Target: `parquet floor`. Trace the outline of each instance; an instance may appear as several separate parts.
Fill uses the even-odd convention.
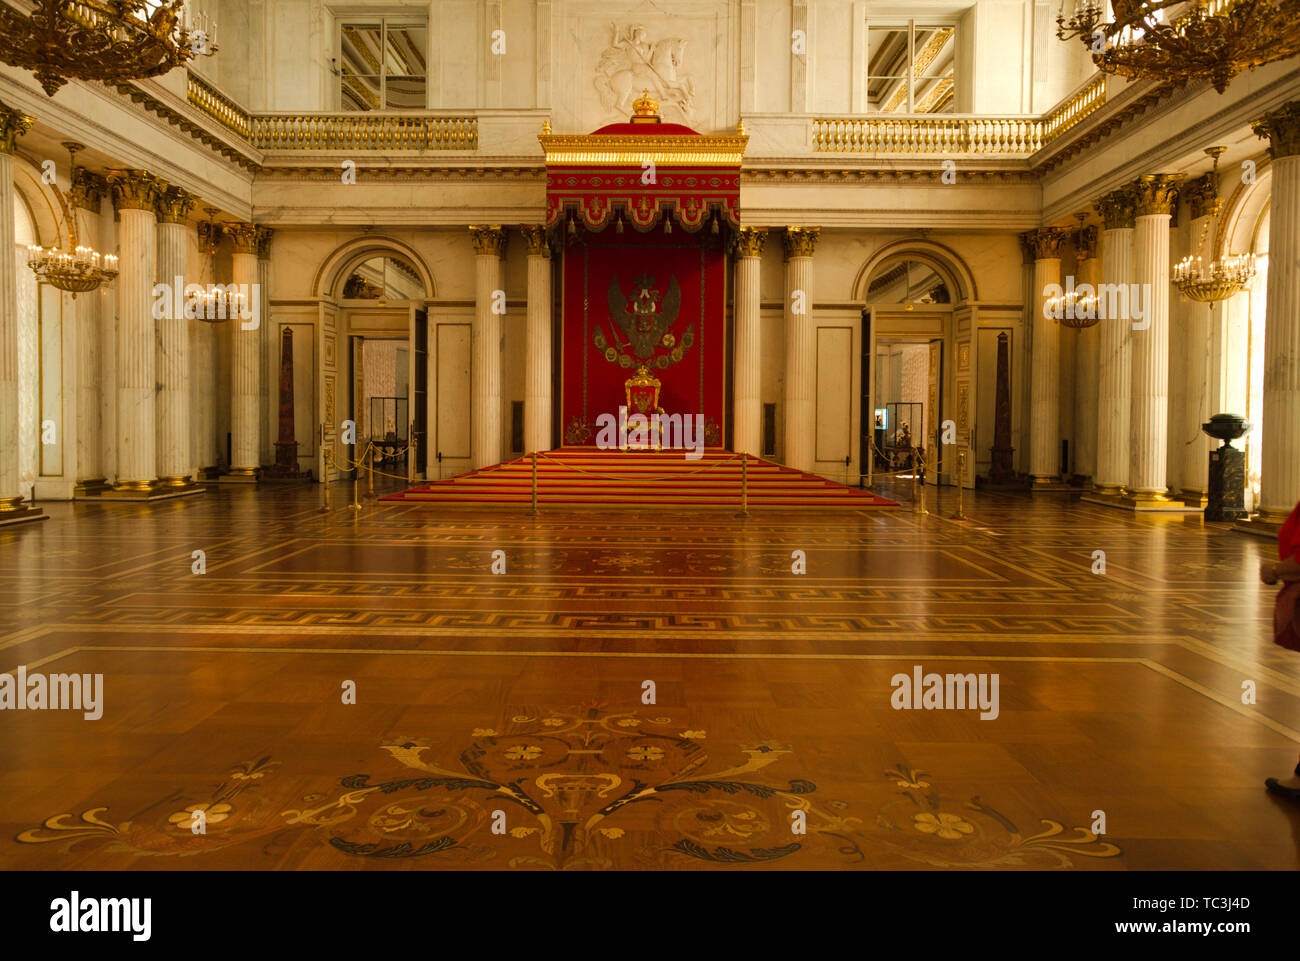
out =
[[[726,511],[521,512],[370,503],[354,518],[339,486],[330,514],[318,511],[318,488],[223,489],[157,506],[48,504],[51,522],[0,532],[0,671],[103,673],[104,715],[95,722],[69,711],[0,711],[0,868],[184,868],[633,868],[734,870],[971,867],[1090,869],[1300,867],[1300,810],[1265,794],[1263,778],[1289,774],[1300,752],[1300,659],[1270,644],[1271,594],[1255,573],[1271,543],[1176,517],[1141,517],[1067,501],[986,494],[967,499],[967,521],[953,522],[951,493],[926,517],[908,512],[906,488],[881,492],[905,503],[902,511],[762,513],[740,521]],[[892,677],[922,672],[997,674],[999,716],[982,721],[977,710],[894,710]],[[204,551],[207,573],[193,574],[194,551]],[[791,572],[801,550],[807,573]]]

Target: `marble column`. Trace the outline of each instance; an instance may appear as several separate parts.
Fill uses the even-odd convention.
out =
[[[501,282],[501,267],[507,233],[500,225],[469,227],[476,256],[476,311],[471,333],[471,448],[473,469],[498,464],[502,455],[501,393],[502,329],[501,319],[504,308],[504,293]]]
[[[1076,330],[1075,374],[1074,457],[1075,473],[1086,485],[1091,483],[1096,471],[1097,446],[1099,326],[1095,325]],[[1098,264],[1096,253],[1098,231],[1096,226],[1089,226],[1076,231],[1073,236],[1076,255],[1075,288],[1086,284],[1095,291],[1098,280]]]
[[[815,329],[812,313],[814,290],[813,254],[821,227],[789,226],[783,236],[785,256],[785,341],[786,345],[784,445],[786,466],[811,473],[814,467],[815,401]]]
[[[101,286],[98,290],[80,295],[72,302],[77,330],[77,418],[78,422],[75,497],[102,493],[108,486],[103,458],[104,440],[101,400],[103,357],[103,318],[105,299],[113,295],[113,287]],[[73,172],[69,199],[72,212],[77,218],[79,236],[87,246],[99,248],[101,201],[107,186],[103,178],[78,166]]]
[[[1266,304],[1263,392],[1261,426],[1261,470],[1259,520],[1267,524],[1281,523],[1300,500],[1300,101],[1292,101],[1267,114],[1252,127],[1258,136],[1268,136],[1272,168],[1272,186]]]
[[[1052,285],[1060,286],[1060,247],[1067,234],[1062,228],[1047,227],[1031,231],[1023,236],[1034,252],[1033,337],[1030,365],[1031,394],[1030,401],[1029,473],[1036,488],[1058,483],[1060,458],[1059,443],[1060,412],[1059,405],[1059,357],[1060,325],[1058,320],[1045,315],[1045,307]]]
[[[212,479],[217,477],[220,451],[217,429],[218,364],[217,339],[219,325],[196,317],[189,321],[191,334],[190,393],[191,452],[190,461],[196,478]],[[198,259],[193,282],[199,284],[215,283],[215,259],[221,236],[219,224],[209,221],[197,223],[196,236]]]
[[[110,170],[109,180],[119,219],[119,275],[117,279],[118,320],[116,350],[117,390],[117,483],[107,494],[134,498],[147,496],[155,490],[157,473],[155,422],[157,378],[153,287],[155,283],[157,254],[156,203],[163,186],[157,178],[142,169]]]
[[[1140,509],[1170,504],[1167,494],[1169,343],[1169,220],[1177,195],[1179,176],[1159,174],[1141,176],[1136,183],[1136,226],[1134,236],[1135,277],[1137,304],[1130,293],[1130,312],[1138,329],[1133,330],[1131,344],[1132,382],[1129,479],[1124,505]]]
[[[1096,494],[1106,497],[1119,497],[1128,483],[1131,400],[1131,320],[1127,311],[1119,309],[1119,298],[1099,289],[1097,435],[1097,455],[1093,486]],[[1128,291],[1133,279],[1133,238],[1135,219],[1135,196],[1129,186],[1104,195],[1095,206],[1103,221],[1101,283],[1111,290]]]
[[[238,290],[242,303],[228,322],[231,328],[231,463],[228,473],[220,478],[223,482],[256,483],[260,463],[261,387],[261,338],[260,289],[258,263],[259,228],[252,223],[235,222],[223,224],[223,230],[232,242],[232,285]]]
[[[524,444],[526,453],[549,450],[553,447],[552,426],[552,362],[551,273],[550,244],[544,226],[526,225],[521,228],[527,248],[527,313],[525,337],[525,363]]]
[[[188,244],[187,221],[195,199],[185,190],[172,186],[162,191],[156,201],[158,247],[156,280],[159,286],[156,299],[156,368],[157,382],[155,434],[156,438],[157,473],[161,487],[174,491],[192,489],[192,456],[190,448],[189,341],[190,321],[185,315],[185,286],[191,277],[187,268]]]
[[[277,463],[274,440],[278,435],[278,389],[280,365],[280,337],[274,333],[269,309],[270,273],[271,268],[270,251],[273,229],[259,226],[257,230],[258,254],[257,269],[260,324],[257,331],[262,368],[260,383],[264,395],[259,400],[259,463],[268,466]]]
[[[1219,444],[1203,433],[1201,427],[1215,411],[1211,409],[1211,366],[1213,353],[1212,304],[1181,296],[1180,311],[1184,319],[1181,336],[1185,353],[1183,372],[1184,394],[1183,416],[1174,421],[1181,426],[1173,447],[1181,456],[1179,499],[1189,506],[1201,508],[1206,507],[1209,470],[1209,452]],[[1215,244],[1215,219],[1221,207],[1215,174],[1207,173],[1189,184],[1184,192],[1190,206],[1189,256],[1202,258],[1207,264],[1213,259]]]
[[[43,518],[43,511],[24,502],[20,487],[19,438],[17,263],[15,254],[14,157],[17,139],[32,128],[35,119],[0,104],[0,525]]]
[[[735,315],[733,444],[735,451],[757,457],[761,455],[761,366],[760,261],[767,237],[767,228],[740,227],[735,238]]]

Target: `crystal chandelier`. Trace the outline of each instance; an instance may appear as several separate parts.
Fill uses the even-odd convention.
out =
[[[116,256],[101,254],[89,247],[78,244],[75,213],[55,183],[54,190],[60,202],[68,228],[69,244],[67,250],[54,247],[46,248],[36,245],[28,245],[28,265],[34,272],[40,282],[71,293],[75,299],[76,294],[92,291],[113,280],[118,274]],[[70,170],[75,178],[75,155],[84,145],[67,141],[64,146],[70,153]]]
[[[202,16],[191,27],[183,0],[37,0],[30,14],[21,13],[0,1],[0,62],[31,70],[47,94],[51,96],[70,79],[116,82],[162,75],[196,56],[216,53],[215,25]]]
[[[1051,316],[1057,319],[1062,326],[1077,329],[1084,329],[1098,324],[1100,319],[1098,310],[1099,298],[1096,293],[1080,294],[1078,289],[1071,288],[1065,291],[1059,296],[1048,299],[1045,303],[1045,310]]]
[[[1249,284],[1256,271],[1255,254],[1231,255],[1205,263],[1200,256],[1188,256],[1173,266],[1172,281],[1184,295],[1197,302],[1210,303],[1225,300]],[[1220,146],[1208,148],[1204,151],[1214,159],[1209,181],[1212,187],[1217,187],[1217,167],[1219,156],[1227,149]],[[1222,203],[1216,195],[1210,198],[1209,213],[1217,215]],[[1208,232],[1209,220],[1203,224],[1196,250],[1202,249]]]
[[[1208,79],[1220,94],[1240,71],[1300,54],[1300,0],[1111,0],[1112,16],[1107,20],[1105,0],[1076,0],[1072,15],[1066,20],[1063,7],[1058,15],[1058,40],[1077,38],[1092,52],[1092,60],[1102,71],[1130,79],[1149,78],[1181,84],[1196,79]],[[1167,23],[1166,12],[1181,8],[1179,15]]]

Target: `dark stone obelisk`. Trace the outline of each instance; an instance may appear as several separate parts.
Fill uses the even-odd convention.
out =
[[[276,464],[263,474],[264,479],[291,480],[302,480],[311,477],[310,471],[299,471],[297,455],[298,445],[295,439],[293,356],[292,330],[287,326],[282,329],[279,392],[278,439],[274,446],[276,450]]]
[[[1011,446],[1011,417],[1009,351],[1009,339],[1007,333],[1003,332],[998,335],[995,395],[994,442],[991,451],[991,461],[989,480],[991,485],[1015,485],[1020,480],[1013,466],[1013,456],[1014,450]]]

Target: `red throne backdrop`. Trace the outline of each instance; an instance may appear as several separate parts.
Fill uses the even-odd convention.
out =
[[[706,446],[720,446],[725,432],[725,256],[718,234],[665,234],[662,229],[643,234],[636,230],[587,234],[566,244],[563,257],[562,406],[563,443],[568,446],[594,444],[600,414],[618,415],[619,406],[626,403],[625,381],[644,365],[662,384],[658,403],[666,414],[703,415]]]

